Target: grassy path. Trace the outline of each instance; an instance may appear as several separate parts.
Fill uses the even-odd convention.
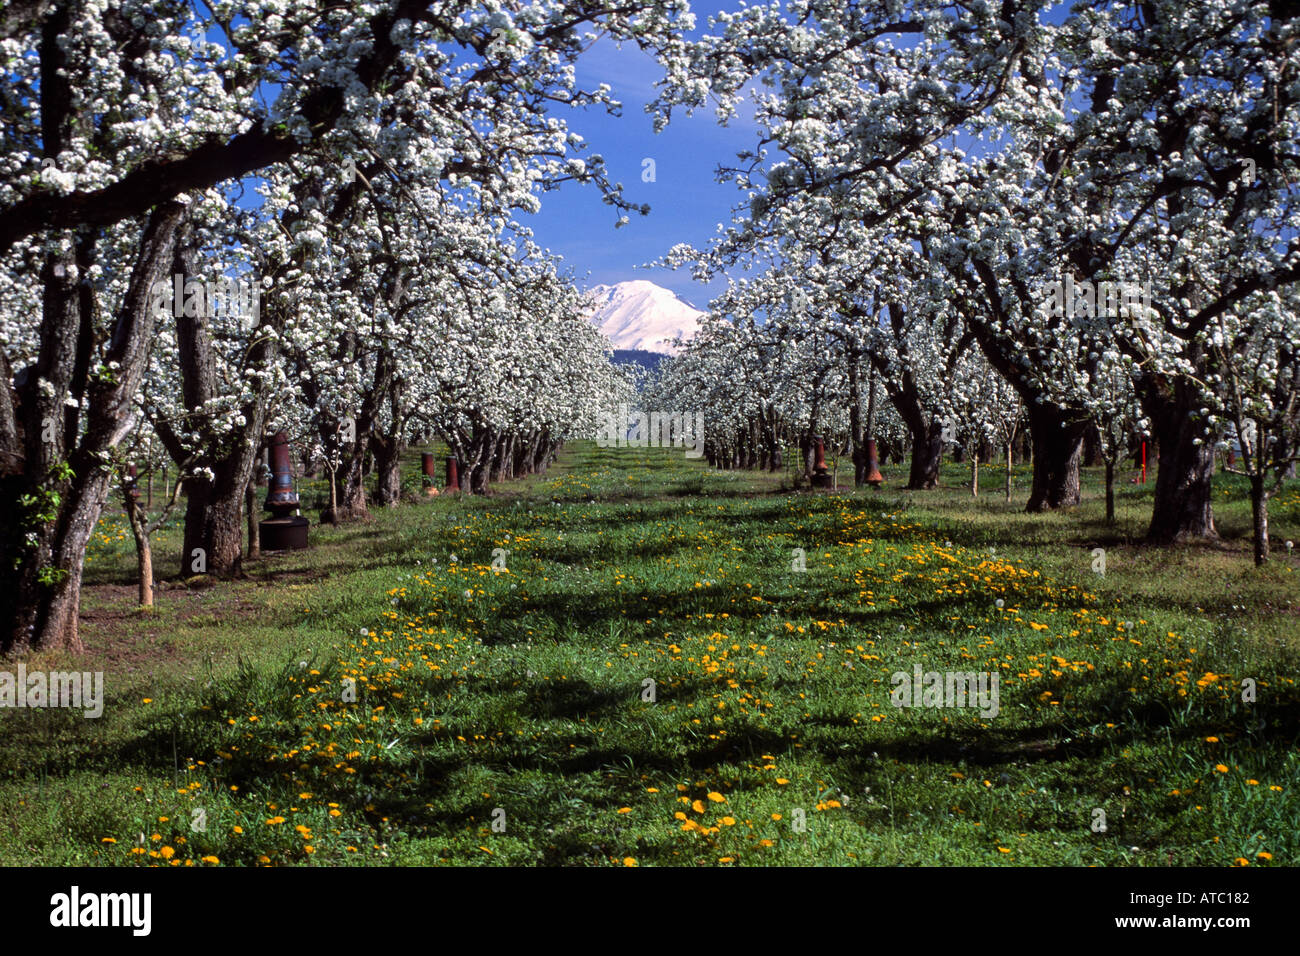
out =
[[[549,474],[482,500],[440,498],[378,513],[368,524],[313,530],[313,550],[260,561],[241,582],[172,581],[152,616],[131,609],[129,544],[107,519],[90,563],[84,668],[107,671],[109,705],[99,721],[56,711],[0,711],[0,863],[144,865],[450,863],[684,864],[1296,864],[1300,838],[1297,565],[1284,560],[1256,573],[1236,554],[1146,552],[1129,544],[1144,509],[1140,491],[1123,490],[1119,529],[1100,529],[1088,513],[1030,518],[995,499],[886,494],[777,494],[778,477],[721,474],[664,452],[573,447]],[[893,674],[921,672],[997,673],[997,713],[988,707],[892,706]],[[1293,535],[1298,508],[1283,497],[1274,525]],[[1091,544],[1108,548],[1108,574],[1093,574]],[[1256,682],[1256,702],[1242,702],[1244,678]],[[160,534],[158,553],[175,547],[175,530]],[[29,670],[69,663],[52,658],[26,662]]]

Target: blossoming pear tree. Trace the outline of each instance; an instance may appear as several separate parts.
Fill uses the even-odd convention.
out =
[[[0,371],[0,460],[4,465],[0,649],[80,647],[76,624],[84,548],[107,495],[112,451],[127,433],[158,330],[171,321],[152,303],[157,283],[227,255],[208,210],[223,201],[235,232],[259,177],[280,197],[248,212],[262,227],[259,246],[244,247],[250,280],[264,283],[263,315],[240,367],[246,379],[234,393],[218,395],[202,322],[174,330],[187,425],[234,423],[224,444],[202,429],[185,437],[219,462],[186,523],[186,545],[207,549],[219,574],[235,570],[239,507],[279,380],[285,341],[322,315],[294,294],[316,267],[323,237],[349,219],[367,184],[387,175],[409,190],[482,184],[499,208],[536,208],[539,192],[566,179],[593,183],[618,213],[632,212],[597,155],[577,156],[581,143],[554,113],[568,107],[615,108],[608,88],[578,89],[572,66],[580,51],[602,35],[672,58],[679,31],[693,24],[684,2],[636,2],[613,8],[580,0],[541,0],[518,9],[441,0],[375,0],[356,6],[229,0],[199,6],[168,0],[72,0],[9,5],[0,21],[7,83],[0,148],[0,297],[7,331]],[[399,269],[386,280],[391,293],[402,280]]]

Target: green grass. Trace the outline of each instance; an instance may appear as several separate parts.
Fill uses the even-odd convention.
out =
[[[959,464],[944,466],[951,489],[790,494],[787,476],[716,472],[673,453],[578,445],[546,474],[483,499],[442,497],[375,512],[371,520],[336,528],[312,526],[312,550],[254,561],[242,581],[170,580],[152,614],[134,610],[132,545],[109,515],[89,554],[80,669],[105,670],[109,701],[99,721],[59,711],[0,711],[0,864],[597,864],[1183,865],[1296,864],[1300,840],[1297,556],[1251,567],[1245,485],[1216,478],[1216,511],[1224,543],[1168,551],[1141,546],[1152,486],[1120,485],[1116,524],[1103,522],[1097,474],[1085,473],[1085,504],[1061,515],[1021,514],[1028,473],[1017,467],[1015,501],[1002,500],[1000,468],[982,468],[983,495],[972,502]],[[890,706],[891,674],[921,669],[999,673],[1001,712]],[[1277,542],[1300,532],[1300,487],[1290,486],[1272,508]],[[180,566],[176,525],[155,537],[160,576]],[[47,654],[27,662],[29,671],[71,663]],[[1257,702],[1241,701],[1244,678],[1257,682]],[[1093,573],[1096,547],[1106,549],[1106,575]],[[505,571],[493,570],[494,548],[504,550]]]

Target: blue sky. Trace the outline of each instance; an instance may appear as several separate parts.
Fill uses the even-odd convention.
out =
[[[534,230],[537,243],[562,256],[581,287],[644,278],[670,289],[700,309],[725,288],[725,278],[706,284],[695,282],[688,269],[638,269],[662,256],[675,244],[685,242],[702,249],[717,232],[717,223],[727,223],[742,194],[733,184],[714,181],[718,164],[735,165],[736,154],[757,145],[757,128],[752,119],[752,105],[740,107],[737,117],[722,128],[709,106],[690,117],[675,110],[671,124],[659,135],[654,132],[653,117],[643,109],[655,96],[654,83],[662,74],[656,61],[630,44],[621,49],[610,41],[600,41],[579,60],[576,70],[578,85],[585,90],[606,82],[623,106],[622,117],[611,117],[601,110],[576,110],[555,113],[586,139],[591,152],[604,156],[611,180],[622,183],[627,201],[651,205],[649,216],[633,215],[628,225],[615,230],[616,211],[601,202],[597,189],[572,183],[542,196],[542,209],[537,215],[521,215],[520,222]],[[692,0],[697,36],[710,32],[708,17],[722,10],[740,9],[740,0]],[[989,147],[962,134],[953,142],[972,153]],[[642,182],[642,162],[647,158],[655,159],[656,182]],[[1068,9],[1061,3],[1043,15],[1048,22],[1061,23]],[[915,41],[905,36],[892,38],[903,47]]]
[[[718,164],[733,165],[738,151],[756,146],[756,128],[745,110],[725,128],[719,125],[711,108],[690,117],[675,109],[671,124],[660,134],[654,132],[653,117],[643,109],[655,96],[654,83],[662,74],[656,61],[630,44],[621,49],[603,39],[578,62],[576,75],[579,86],[587,90],[604,81],[623,105],[622,117],[611,117],[602,110],[576,110],[555,114],[586,139],[591,151],[604,157],[611,180],[622,183],[627,201],[652,207],[648,216],[632,215],[629,224],[615,230],[616,210],[602,203],[597,189],[571,183],[542,196],[542,210],[536,215],[522,215],[520,223],[534,229],[537,243],[563,256],[581,287],[644,278],[670,289],[702,310],[725,286],[725,279],[705,285],[694,281],[688,269],[670,270],[636,268],[663,256],[674,244],[686,242],[702,248],[716,233],[717,224],[729,222],[732,208],[743,196],[733,184],[714,181]],[[697,18],[697,33],[706,32],[708,15],[731,4],[691,3]],[[655,161],[655,182],[642,181],[643,160]]]
[[[585,139],[588,148],[580,156],[602,155],[611,181],[623,184],[625,197],[630,203],[651,205],[647,217],[632,213],[628,225],[615,229],[618,211],[602,202],[598,189],[572,182],[541,196],[542,208],[538,215],[518,214],[519,223],[533,230],[538,244],[563,258],[580,288],[644,278],[670,289],[701,310],[726,287],[724,277],[704,285],[693,280],[689,269],[637,268],[660,258],[675,244],[686,242],[703,249],[717,232],[717,224],[730,222],[732,208],[743,195],[732,183],[716,183],[715,172],[718,164],[734,165],[737,153],[757,145],[757,128],[745,107],[725,128],[718,123],[710,106],[691,118],[675,109],[672,123],[660,135],[654,132],[654,117],[644,109],[656,96],[655,83],[663,74],[655,59],[629,43],[622,48],[604,39],[583,54],[574,71],[579,88],[589,90],[606,82],[623,108],[620,116],[610,116],[604,109],[555,109],[553,114]],[[737,0],[693,2],[697,37],[709,31],[708,17],[721,10],[739,8]],[[248,209],[260,205],[259,176],[245,178],[238,204]],[[655,160],[655,181],[642,181],[644,159]],[[224,38],[214,26],[206,37],[220,43]],[[269,83],[264,93],[269,103],[279,89]]]

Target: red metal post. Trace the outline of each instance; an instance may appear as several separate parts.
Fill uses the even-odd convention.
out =
[[[825,488],[832,486],[833,480],[825,464],[824,440],[818,437],[815,441],[815,459],[811,483],[813,487]]]
[[[460,491],[458,472],[458,460],[454,457],[448,457],[446,465],[446,490],[451,491]]]
[[[436,473],[436,463],[435,456],[431,453],[426,452],[422,454],[422,472],[427,480],[426,496],[436,496],[440,492],[435,483]]]
[[[868,473],[865,478],[866,483],[876,487],[883,483],[883,477],[879,471],[877,447],[874,439],[867,439],[865,446]]]

